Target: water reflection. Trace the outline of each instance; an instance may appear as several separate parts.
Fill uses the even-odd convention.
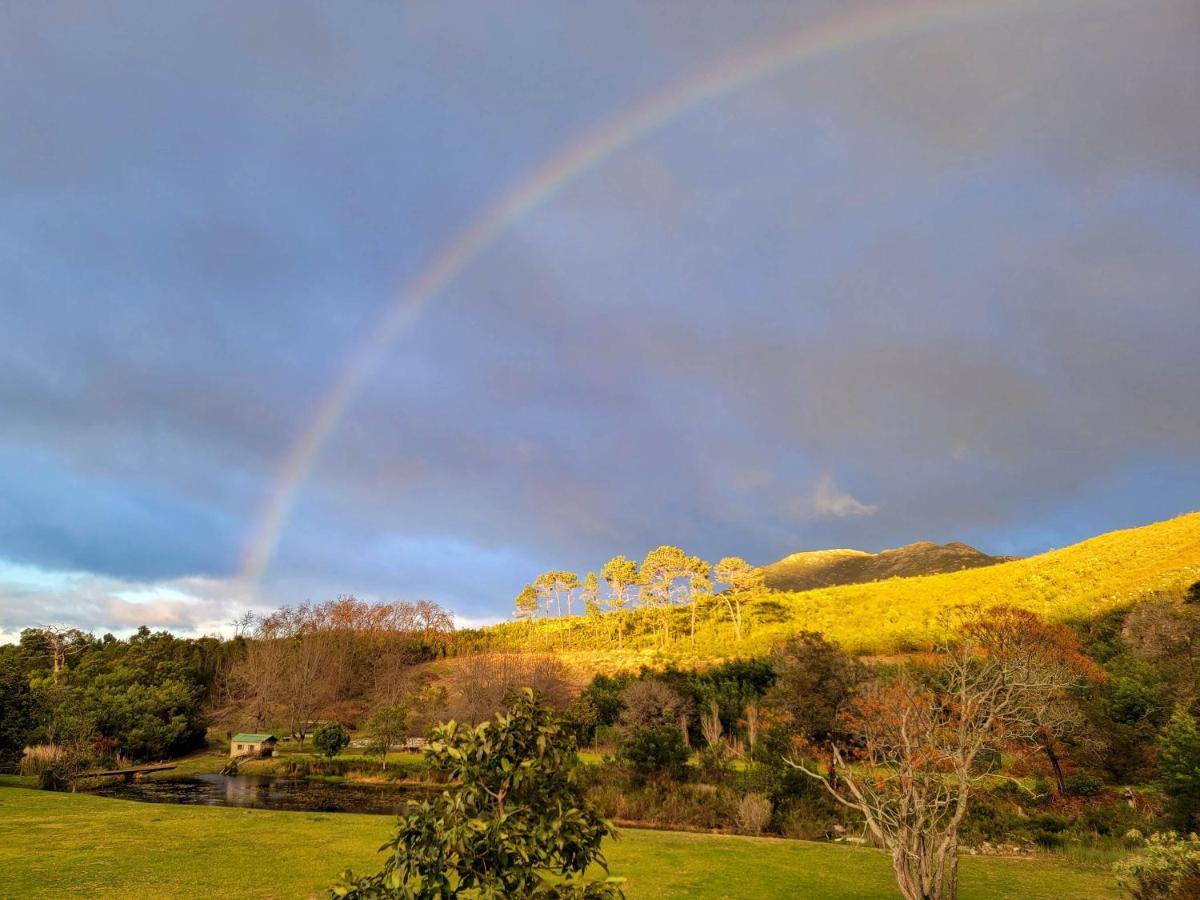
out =
[[[110,783],[97,788],[94,793],[104,796],[138,801],[302,811],[371,813],[398,815],[414,797],[412,791],[397,787],[315,781],[266,776],[244,775],[230,776],[213,774],[181,779]]]

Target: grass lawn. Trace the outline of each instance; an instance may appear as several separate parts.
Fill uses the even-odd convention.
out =
[[[7,897],[50,898],[69,896],[140,898],[192,897],[231,893],[248,898],[318,898],[344,865],[366,871],[379,865],[375,852],[392,826],[388,817],[344,814],[300,813],[149,804],[31,790],[0,780],[0,893]],[[895,896],[887,857],[875,851],[842,845],[627,829],[609,851],[613,874],[626,877],[629,898],[874,898]],[[1111,875],[1102,869],[1084,870],[1047,860],[967,859],[963,862],[963,899],[1019,897],[1023,900],[1120,897]]]

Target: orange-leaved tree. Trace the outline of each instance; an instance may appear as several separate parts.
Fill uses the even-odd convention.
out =
[[[788,761],[820,782],[837,801],[861,814],[873,836],[891,854],[895,879],[906,900],[955,900],[958,888],[959,831],[975,789],[988,775],[979,764],[984,751],[1035,745],[1053,698],[1062,698],[1086,676],[1066,636],[1044,629],[1035,615],[1000,607],[973,616],[963,623],[957,638],[891,676],[878,678],[863,688],[842,714],[840,731],[849,737],[821,747],[803,747],[825,763],[824,773],[802,758]]]

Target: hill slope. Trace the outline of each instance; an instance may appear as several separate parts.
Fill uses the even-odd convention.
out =
[[[912,577],[946,573],[988,566],[1010,561],[1008,557],[990,556],[968,545],[957,542],[940,545],[929,542],[919,542],[873,554],[855,550],[828,550],[796,553],[763,567],[766,583],[769,588],[780,591],[804,591],[838,585],[858,584],[898,577]]]
[[[495,648],[548,650],[565,654],[574,664],[601,670],[667,662],[690,664],[767,652],[773,645],[800,630],[820,631],[855,653],[884,653],[927,646],[943,633],[942,613],[955,606],[983,607],[1003,603],[1027,608],[1055,621],[1091,619],[1156,593],[1179,595],[1200,578],[1200,512],[1163,522],[1105,534],[1069,547],[1031,557],[956,572],[815,589],[801,592],[764,592],[748,605],[749,628],[738,643],[719,602],[711,601],[700,612],[695,644],[689,638],[688,609],[674,609],[671,643],[661,644],[660,612],[640,609],[627,615],[619,644],[611,614],[596,621],[575,619],[503,624],[484,631],[483,644]]]

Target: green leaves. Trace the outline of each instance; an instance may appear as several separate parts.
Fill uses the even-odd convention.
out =
[[[616,832],[587,804],[574,772],[578,763],[572,738],[561,719],[527,689],[518,694],[510,711],[476,727],[450,722],[437,727],[425,752],[430,765],[448,776],[456,786],[414,808],[399,820],[395,833],[383,849],[391,852],[380,873],[360,878],[346,872],[331,894],[352,900],[471,898],[621,898],[619,880],[585,881],[584,872],[592,864],[607,868],[600,843]]]

